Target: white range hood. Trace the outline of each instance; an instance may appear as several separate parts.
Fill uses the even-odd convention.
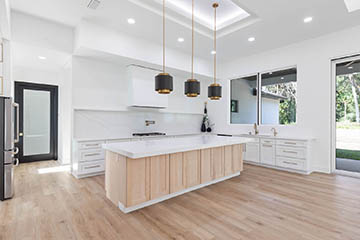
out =
[[[164,95],[158,94],[155,90],[155,76],[161,72],[152,69],[136,65],[129,65],[127,68],[127,74],[129,90],[129,107],[150,108],[162,109],[168,107],[168,95]]]

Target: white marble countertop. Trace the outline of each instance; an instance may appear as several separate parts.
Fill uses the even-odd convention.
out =
[[[306,136],[290,136],[280,135],[274,136],[269,134],[269,135],[264,134],[264,135],[261,134],[257,135],[251,134],[253,135],[245,134],[234,134],[231,136],[237,137],[241,137],[258,138],[262,138],[278,140],[286,140],[303,141],[311,141],[315,140],[315,138]]]
[[[205,135],[201,136],[195,136],[179,138],[172,138],[158,139],[146,140],[138,142],[128,142],[114,143],[104,144],[103,147],[105,149],[133,159],[154,156],[196,150],[217,147],[246,143],[254,141],[254,138],[234,137],[223,137],[211,135]]]
[[[210,135],[217,135],[214,133],[187,133],[183,134],[169,134],[163,135],[143,136],[123,135],[116,137],[100,137],[80,138],[74,138],[73,140],[77,141],[77,142],[96,141],[106,141],[117,140],[136,139],[148,139],[161,138],[180,137],[189,137],[193,136]]]

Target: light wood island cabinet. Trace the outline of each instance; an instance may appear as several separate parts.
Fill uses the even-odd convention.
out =
[[[242,170],[243,162],[242,155],[243,145],[240,144],[190,151],[133,159],[106,149],[106,175],[105,180],[106,196],[125,213],[133,211],[156,203],[218,182],[226,180],[239,175]]]

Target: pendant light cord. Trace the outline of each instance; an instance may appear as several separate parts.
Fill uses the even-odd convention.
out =
[[[192,0],[192,65],[191,70],[192,72],[191,79],[194,79],[194,0]]]
[[[165,68],[165,19],[166,21],[165,16],[165,0],[163,0],[163,72],[164,74],[166,69]]]
[[[217,16],[217,12],[216,10],[218,6],[217,4],[214,4],[214,52],[215,50],[214,59],[214,82],[216,85],[216,73],[217,75],[216,68],[217,52],[217,43],[216,45],[217,38],[216,40],[217,34],[216,35],[217,29],[216,22]]]

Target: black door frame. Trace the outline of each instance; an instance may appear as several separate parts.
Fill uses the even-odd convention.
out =
[[[23,156],[23,136],[20,136],[20,141],[16,145],[19,149],[19,153],[18,155],[20,163],[24,163],[37,161],[54,160],[58,160],[58,86],[53,85],[41,84],[26,82],[15,82],[15,102],[19,104],[19,129],[20,133],[23,133],[23,105],[24,101],[23,97],[24,89],[44,91],[49,91],[50,93],[51,116],[50,117],[50,154],[43,154],[27,156]]]

